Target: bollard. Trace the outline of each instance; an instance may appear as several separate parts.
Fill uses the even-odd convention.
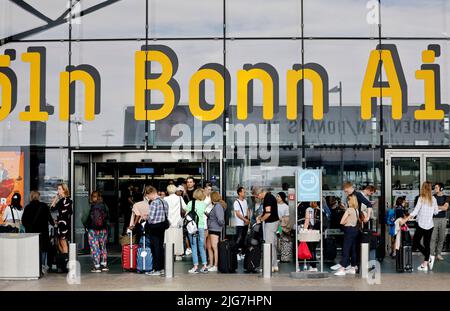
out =
[[[76,261],[77,244],[75,243],[70,243],[69,246],[69,261]]]
[[[361,276],[363,279],[367,279],[368,278],[369,260],[369,243],[361,243],[361,263],[360,270]]]
[[[263,246],[263,278],[271,278],[272,272],[272,244],[266,243],[264,243]]]
[[[67,264],[68,274],[67,272],[66,280],[69,285],[81,284],[81,270],[80,263],[76,260],[77,250],[77,244],[75,243],[70,243],[69,246],[69,260]]]
[[[166,243],[165,246],[165,278],[173,278],[174,276],[174,243]]]

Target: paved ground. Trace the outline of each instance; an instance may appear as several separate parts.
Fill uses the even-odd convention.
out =
[[[309,290],[313,291],[324,290],[336,291],[349,290],[368,290],[372,291],[385,290],[391,291],[406,290],[433,291],[450,290],[450,257],[446,255],[446,261],[437,263],[433,272],[425,273],[417,272],[400,274],[394,272],[395,264],[390,258],[385,259],[381,266],[382,272],[380,285],[369,285],[366,281],[356,276],[335,277],[331,273],[329,278],[318,280],[301,280],[289,278],[289,273],[294,268],[292,264],[280,264],[280,273],[275,273],[271,279],[263,279],[257,274],[242,274],[242,262],[237,274],[230,274],[209,273],[208,275],[190,275],[186,273],[191,264],[188,257],[182,262],[175,262],[175,275],[173,279],[122,272],[119,257],[112,258],[110,262],[111,271],[107,273],[95,274],[89,272],[89,256],[83,256],[79,258],[82,265],[81,285],[68,285],[64,274],[48,274],[39,280],[29,281],[0,281],[0,289],[15,291],[39,290],[48,291],[58,290],[111,291],[151,291],[156,290],[167,291],[174,290],[183,291],[187,290],[208,291],[247,290],[278,291],[297,290],[302,291]],[[414,262],[418,265],[420,261],[419,256],[414,256]]]

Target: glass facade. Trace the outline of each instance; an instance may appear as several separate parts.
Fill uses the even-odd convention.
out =
[[[293,187],[293,175],[296,167],[324,168],[324,191],[339,192],[343,181],[353,181],[359,188],[371,182],[378,187],[377,197],[383,198],[384,152],[386,148],[413,148],[427,146],[439,149],[449,149],[448,103],[449,99],[449,61],[450,5],[446,0],[414,1],[392,0],[368,1],[288,0],[284,1],[232,0],[225,1],[137,0],[118,1],[80,0],[71,7],[64,0],[57,5],[52,1],[26,1],[42,14],[29,12],[9,1],[0,1],[0,55],[16,51],[10,66],[17,78],[17,104],[9,116],[0,122],[0,145],[3,150],[25,150],[25,167],[30,169],[30,176],[25,188],[46,191],[57,181],[71,182],[72,169],[69,161],[73,150],[129,150],[169,149],[178,143],[185,149],[214,149],[223,151],[222,189],[231,201],[238,184],[250,187],[257,185],[269,186],[276,191]],[[146,46],[164,45],[173,50],[178,57],[178,67],[174,77],[180,86],[179,103],[167,118],[157,121],[138,121],[134,120],[135,84],[135,52]],[[361,89],[370,53],[379,44],[396,44],[406,82],[408,110],[404,112],[402,120],[392,120],[390,98],[377,99],[370,121],[360,119]],[[230,77],[224,88],[229,97],[225,102],[224,113],[214,121],[201,121],[193,117],[189,109],[189,84],[194,73],[209,62],[226,67]],[[85,87],[79,82],[69,92],[75,92],[75,102],[69,121],[60,121],[60,87],[60,74],[69,66],[79,66],[85,64],[95,67],[100,76],[100,108],[93,121],[85,120]],[[329,99],[329,106],[322,120],[313,120],[313,87],[307,79],[301,87],[297,120],[286,120],[287,71],[297,66],[319,64],[326,70],[328,82],[324,91]],[[274,98],[277,103],[272,120],[263,120],[263,84],[257,78],[253,83],[252,101],[247,120],[237,118],[237,73],[245,67],[262,63],[269,65],[274,77]],[[440,45],[440,55],[434,62],[440,66],[440,101],[445,113],[445,120],[419,121],[414,119],[414,111],[424,104],[424,84],[414,76],[423,63],[422,52],[430,45]],[[19,114],[30,104],[30,64],[21,60],[29,47],[45,47],[45,75],[41,83],[41,103],[50,114],[47,122],[19,122]],[[204,109],[211,109],[215,94],[214,85],[208,80],[204,85]],[[146,107],[157,107],[163,103],[163,93],[151,90],[147,97]],[[161,71],[161,65],[152,61],[149,72],[158,75]],[[438,162],[430,162],[430,170],[443,170]]]

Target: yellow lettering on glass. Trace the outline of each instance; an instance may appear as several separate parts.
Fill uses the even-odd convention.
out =
[[[424,109],[416,110],[414,114],[416,120],[442,120],[444,117],[444,111],[439,109],[439,110],[436,109],[437,101],[436,95],[436,91],[435,70],[431,69],[427,69],[426,65],[421,67],[421,70],[416,70],[415,75],[416,79],[424,80],[424,91],[425,105]],[[422,52],[422,61],[425,63],[430,64],[435,61],[435,51],[431,50],[426,50]]]
[[[41,63],[41,57],[40,53],[36,52],[28,52],[22,54],[22,61],[30,63],[30,111],[20,112],[19,117],[20,121],[48,121],[48,112],[42,111],[40,109],[40,99],[41,71],[40,67]]]
[[[221,74],[215,70],[211,69],[200,69],[193,75],[190,81],[189,88],[189,104],[190,110],[193,115],[200,120],[207,121],[212,121],[218,119],[223,112],[224,108],[225,89],[224,91],[224,80]],[[200,107],[200,83],[207,79],[211,80],[214,84],[215,88],[215,98],[214,107],[209,110],[205,110]]]
[[[96,87],[94,78],[87,72],[83,70],[74,70],[70,72],[65,71],[60,73],[60,120],[69,120],[69,94],[70,84],[78,80],[83,82],[85,86],[85,120],[91,121],[95,119],[95,89]]]
[[[175,104],[175,94],[173,89],[168,83],[172,77],[173,73],[173,65],[169,57],[161,51],[137,51],[135,54],[135,120],[160,120],[166,118],[171,112]],[[146,90],[158,90],[162,92],[164,96],[164,102],[161,108],[152,110],[146,110],[145,103]],[[146,63],[151,61],[159,62],[161,65],[161,75],[154,79],[146,79],[146,74],[145,70],[147,66]]]
[[[256,79],[261,80],[263,87],[263,119],[268,120],[273,119],[274,109],[274,82],[270,74],[266,71],[262,69],[258,68],[253,68],[249,70],[239,70],[237,74],[237,118],[240,120],[246,120],[248,113],[248,84],[251,80]]]
[[[0,73],[0,85],[1,91],[2,97],[1,95],[0,110],[0,121],[4,120],[10,114],[12,107],[12,84],[8,76],[1,72]],[[10,63],[10,56],[6,55],[0,55],[0,67],[9,67]]]
[[[304,79],[310,80],[312,84],[313,100],[312,104],[313,108],[313,120],[322,120],[324,113],[324,98],[323,81],[321,75],[313,69],[307,68],[306,69],[294,70],[288,70],[287,73],[287,118],[290,120],[297,120],[297,103],[298,101],[297,86],[300,81]]]
[[[374,82],[377,76],[377,72],[379,63],[381,61],[385,69],[387,81],[390,85],[382,87],[382,97],[392,97],[392,118],[399,121],[402,117],[403,92],[395,66],[393,57],[390,50],[383,49],[381,50],[375,50],[371,51],[361,91],[361,118],[365,120],[371,119],[372,115],[372,99],[375,98],[380,97],[380,87],[374,86]]]

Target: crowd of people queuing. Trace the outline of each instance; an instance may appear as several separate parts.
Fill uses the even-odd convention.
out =
[[[121,196],[120,203],[125,222],[122,232],[123,237],[135,236],[140,247],[147,245],[151,253],[152,263],[143,273],[158,276],[164,274],[164,244],[174,244],[174,260],[180,261],[187,256],[192,256],[192,266],[187,272],[194,274],[218,271],[219,257],[219,242],[225,239],[226,214],[227,204],[221,194],[208,182],[199,187],[192,176],[183,181],[169,181],[166,189],[158,190],[148,184],[141,192],[137,186],[129,185]],[[302,202],[296,208],[303,228],[316,230],[325,229],[339,229],[343,231],[342,250],[342,260],[331,267],[337,277],[358,272],[360,246],[364,232],[371,229],[374,216],[371,198],[377,190],[372,184],[358,192],[352,183],[346,182],[343,186],[344,200],[331,196],[326,197],[320,202]],[[247,201],[248,191],[244,186],[239,186],[230,209],[235,226],[234,241],[238,260],[244,260],[248,243],[248,235],[253,224],[262,224],[264,242],[272,245],[272,272],[278,272],[280,260],[290,261],[293,256],[295,223],[290,223],[289,208],[285,191],[274,194],[264,187],[252,187],[251,192],[251,201]],[[423,254],[424,260],[417,269],[421,271],[432,270],[435,260],[444,260],[441,253],[446,235],[448,200],[442,183],[436,183],[433,194],[431,182],[424,182],[413,208],[409,210],[406,198],[398,197],[392,209],[386,211],[386,222],[391,238],[391,256],[395,257],[399,248],[397,234],[412,219],[416,220],[413,246]],[[3,217],[4,223],[17,227],[17,232],[33,232],[41,234],[40,245],[43,271],[47,270],[52,244],[56,249],[57,254],[52,254],[61,264],[57,266],[64,271],[68,260],[69,244],[71,237],[71,219],[73,211],[69,190],[66,184],[59,184],[50,206],[40,201],[40,192],[31,190],[29,204],[22,209],[20,193],[15,193]],[[92,260],[92,273],[109,271],[107,244],[110,231],[110,213],[99,191],[93,191],[90,196],[88,212],[83,214],[82,221],[87,233]],[[317,242],[307,242],[311,257],[309,261],[309,271],[317,272]],[[50,236],[48,226],[54,228],[54,240]],[[194,229],[188,229],[190,223],[195,223]],[[56,220],[51,216],[52,211],[57,214]]]

